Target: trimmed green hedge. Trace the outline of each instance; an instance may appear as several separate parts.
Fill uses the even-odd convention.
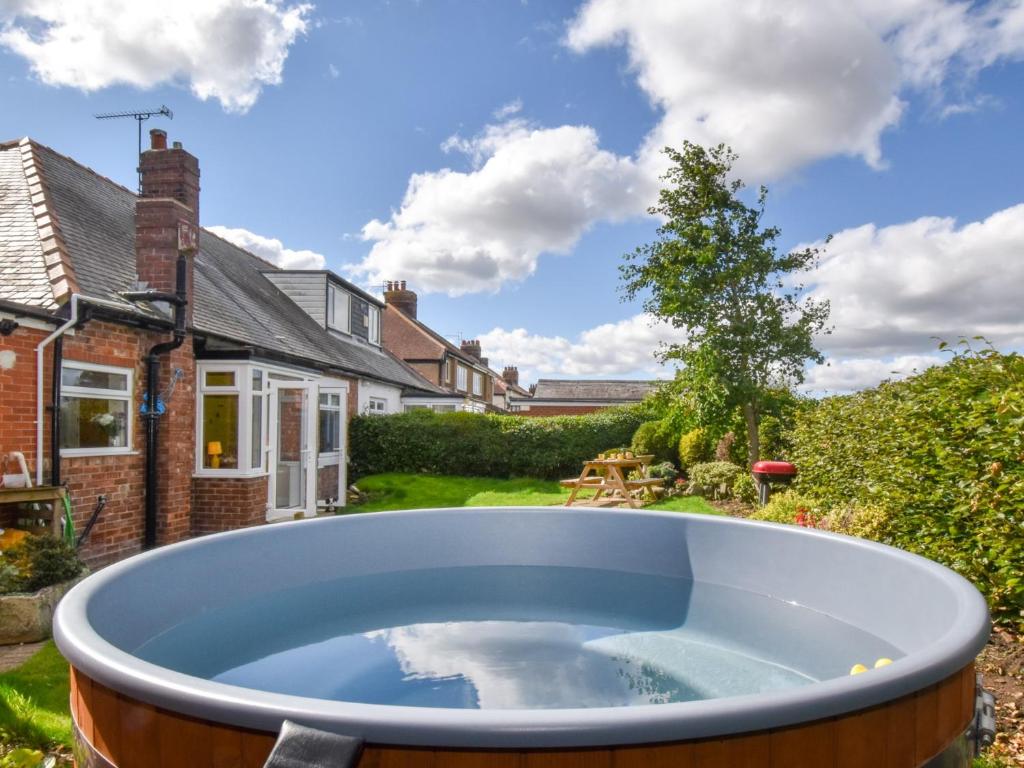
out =
[[[878,508],[889,518],[882,540],[946,564],[972,581],[987,597],[996,620],[1024,625],[1024,356],[987,351],[958,353],[949,363],[900,382],[889,383],[849,396],[828,398],[799,412],[791,435],[791,458],[799,468],[796,490],[819,503],[824,510]]]
[[[464,413],[435,413],[423,410],[386,416],[362,416],[353,418],[350,425],[351,475],[353,479],[371,474],[401,472],[500,477],[527,477],[554,479],[579,475],[583,462],[616,445],[629,445],[636,429],[645,419],[640,409],[627,407],[610,409],[581,416],[535,417]]]

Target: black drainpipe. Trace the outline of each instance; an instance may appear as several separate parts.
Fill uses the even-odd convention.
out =
[[[137,292],[123,295],[132,300],[165,301],[173,304],[175,324],[172,340],[154,345],[147,354],[146,413],[142,415],[146,422],[145,504],[144,549],[155,547],[157,528],[157,463],[159,414],[157,408],[159,365],[160,356],[180,347],[185,339],[185,307],[187,303],[186,283],[187,279],[187,262],[184,253],[179,253],[176,265],[176,278],[175,295],[154,291]]]

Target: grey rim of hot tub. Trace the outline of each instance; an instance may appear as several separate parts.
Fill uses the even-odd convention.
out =
[[[483,508],[468,510],[416,510],[299,522],[217,535],[156,550],[105,569],[76,587],[60,605],[54,624],[58,646],[76,670],[114,690],[171,711],[239,727],[276,732],[285,719],[377,743],[464,748],[558,748],[642,744],[738,734],[801,723],[868,708],[934,685],[970,664],[987,639],[990,624],[984,600],[970,584],[951,571],[919,557],[878,544],[800,528],[675,513],[549,508]],[[404,565],[547,562],[576,568],[596,563],[611,570],[679,573],[681,559],[694,580],[732,578],[739,589],[750,589],[822,610],[821,599],[831,589],[840,616],[875,616],[875,623],[917,622],[918,629],[887,627],[900,636],[927,634],[929,638],[886,669],[770,693],[639,707],[609,707],[532,710],[470,710],[366,704],[300,697],[238,687],[190,676],[143,661],[109,641],[111,626],[93,627],[91,619],[120,615],[126,623],[158,606],[171,616],[186,610],[197,595],[228,598],[244,589],[275,583],[268,573],[285,574],[300,561],[305,579],[322,578],[341,562],[356,568],[379,568],[385,541],[389,559]],[[943,615],[929,615],[929,601],[942,608]],[[796,560],[804,575],[789,572]]]

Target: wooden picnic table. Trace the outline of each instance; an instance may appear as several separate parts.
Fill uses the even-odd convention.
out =
[[[561,485],[572,489],[565,506],[572,506],[580,490],[589,489],[596,491],[596,495],[585,503],[592,505],[607,493],[602,505],[626,504],[632,508],[641,508],[640,499],[634,497],[633,492],[644,490],[649,492],[663,486],[664,480],[646,477],[646,469],[654,459],[654,455],[640,455],[628,458],[600,458],[586,461],[579,477],[560,481]],[[627,474],[634,469],[642,469],[645,476],[638,480],[627,479]]]

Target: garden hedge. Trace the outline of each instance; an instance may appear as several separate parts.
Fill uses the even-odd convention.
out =
[[[360,416],[352,419],[350,427],[351,477],[357,479],[362,476],[386,472],[402,472],[501,477],[527,477],[554,479],[579,475],[583,462],[612,447],[629,445],[636,429],[646,419],[639,408],[624,407],[578,416],[534,417],[465,413],[435,413],[424,410],[386,416]]]
[[[798,412],[791,438],[790,457],[799,467],[796,489],[829,511],[847,508],[880,508],[889,519],[882,540],[948,565],[973,582],[986,596],[997,620],[1024,626],[1024,357],[987,350],[960,352],[945,366],[936,367],[901,382],[893,382],[849,396],[827,398]]]

